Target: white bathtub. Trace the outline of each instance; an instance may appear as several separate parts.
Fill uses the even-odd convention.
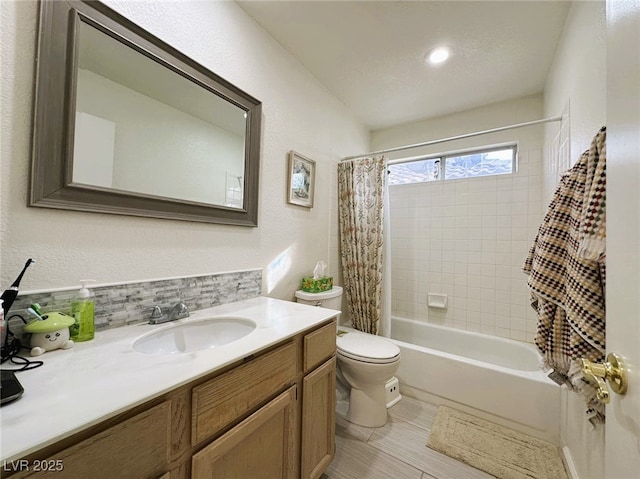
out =
[[[462,330],[433,325],[423,322],[399,318],[392,318],[392,338],[401,349],[401,360],[397,374],[403,394],[439,404],[447,404],[472,413],[486,413],[485,417],[559,444],[560,414],[560,388],[539,369],[540,356],[534,346],[530,344]]]

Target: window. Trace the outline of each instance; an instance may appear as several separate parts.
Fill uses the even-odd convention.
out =
[[[440,158],[430,158],[428,159],[423,159],[406,162],[389,164],[389,185],[406,184],[439,180],[440,175]]]
[[[389,164],[389,185],[395,185],[417,183],[432,181],[459,179],[515,173],[515,166],[517,150],[516,144],[506,147],[476,150],[462,154],[451,154],[411,159],[405,161],[401,160],[395,163]]]

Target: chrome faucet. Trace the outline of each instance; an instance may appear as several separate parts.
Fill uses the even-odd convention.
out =
[[[149,324],[159,324],[189,317],[190,314],[188,308],[184,302],[180,301],[175,304],[166,315],[164,310],[158,305],[154,306]]]

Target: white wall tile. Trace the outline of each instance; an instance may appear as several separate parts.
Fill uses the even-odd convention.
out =
[[[542,155],[539,149],[520,151],[518,174],[513,175],[394,187],[390,189],[392,262],[393,314],[525,341],[533,341],[536,325],[536,315],[530,306],[526,278],[521,269],[542,217]],[[428,291],[449,294],[449,307],[444,311],[426,307],[426,298]]]

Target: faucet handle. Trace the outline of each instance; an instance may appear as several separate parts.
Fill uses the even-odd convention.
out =
[[[152,319],[159,319],[163,317],[163,314],[162,309],[159,305],[155,305],[152,311],[151,318]]]
[[[180,301],[172,309],[170,315],[171,320],[187,318],[190,314],[188,308],[184,302]]]

